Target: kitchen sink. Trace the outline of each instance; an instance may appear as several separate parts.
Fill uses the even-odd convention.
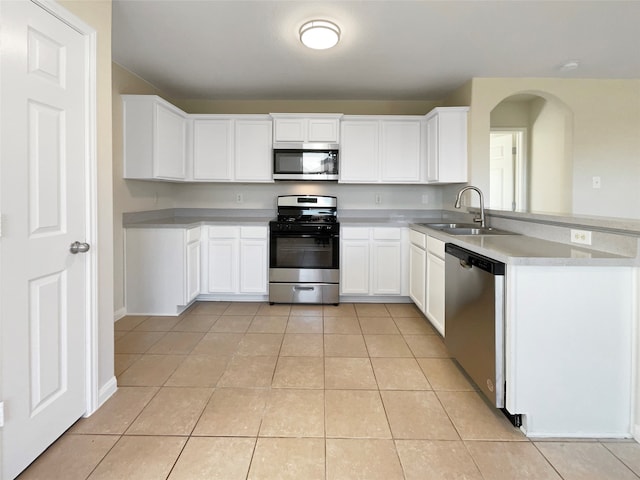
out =
[[[489,227],[481,227],[477,224],[473,223],[420,223],[418,225],[438,230],[451,235],[517,235],[516,233]]]
[[[464,227],[442,228],[440,230],[446,233],[453,235],[517,235],[516,233],[503,230],[496,229],[489,227],[482,228],[477,226],[472,228],[468,227]]]
[[[418,225],[439,230],[447,229],[464,228],[478,228],[478,225],[474,223],[419,223]]]

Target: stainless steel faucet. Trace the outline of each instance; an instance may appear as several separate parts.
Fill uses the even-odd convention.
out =
[[[473,219],[474,222],[480,223],[482,228],[486,227],[485,219],[484,204],[484,197],[482,191],[478,187],[472,186],[466,186],[458,192],[455,204],[455,208],[461,208],[461,198],[463,193],[468,190],[472,190],[476,191],[479,195],[480,201],[480,216]]]

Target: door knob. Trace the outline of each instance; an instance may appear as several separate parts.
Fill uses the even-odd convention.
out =
[[[70,245],[70,249],[69,249],[71,254],[84,253],[90,250],[90,245],[87,243],[83,243],[76,241]]]

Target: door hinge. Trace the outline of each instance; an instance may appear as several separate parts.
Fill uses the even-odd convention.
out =
[[[517,147],[513,146],[512,149],[512,154],[515,155],[516,155],[517,151]]]
[[[4,427],[4,402],[0,402],[0,427]]]

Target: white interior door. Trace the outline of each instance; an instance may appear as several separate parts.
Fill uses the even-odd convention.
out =
[[[491,132],[490,137],[490,185],[489,208],[503,210],[514,210],[514,171],[513,136],[511,132]]]
[[[82,253],[72,254],[69,246],[74,242],[84,242],[88,239],[86,173],[88,132],[87,127],[87,46],[84,36],[31,1],[1,1],[0,6],[1,30],[0,99],[2,111],[0,149],[0,202],[2,226],[0,257],[1,394],[4,405],[5,423],[2,429],[2,478],[13,478],[80,417],[86,411],[87,355],[87,322],[88,256]]]

